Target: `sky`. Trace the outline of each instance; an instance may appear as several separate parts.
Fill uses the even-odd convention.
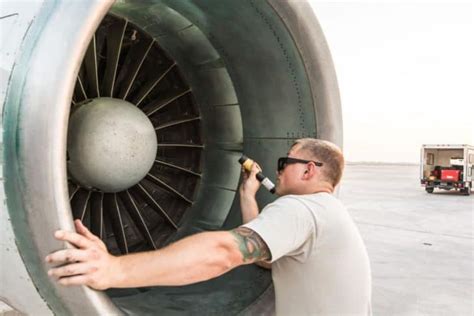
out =
[[[407,162],[416,163],[420,160],[420,148],[422,144],[474,144],[474,1],[457,2],[453,1],[327,1],[313,0],[312,5],[326,37],[333,57],[341,95],[344,131],[344,151],[347,161]]]

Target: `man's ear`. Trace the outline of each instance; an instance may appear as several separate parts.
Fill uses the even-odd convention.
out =
[[[309,178],[307,179],[311,178],[315,176],[321,172],[321,169],[317,167],[312,163],[310,163],[306,165],[305,177],[306,176]]]
[[[316,170],[315,166],[311,163],[310,163],[306,165],[306,168],[303,175],[303,179],[307,180],[312,178],[315,174]]]

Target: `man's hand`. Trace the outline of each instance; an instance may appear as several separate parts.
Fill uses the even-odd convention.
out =
[[[242,196],[251,197],[255,197],[256,193],[260,187],[262,185],[261,184],[256,177],[257,173],[261,171],[263,171],[262,170],[258,164],[254,162],[252,166],[251,172],[247,172],[242,166],[242,182],[240,186],[239,191],[242,198]]]
[[[109,254],[104,243],[98,237],[94,235],[82,224],[80,220],[76,220],[75,225],[77,233],[58,230],[54,235],[56,239],[69,242],[78,248],[72,248],[60,250],[50,254],[45,258],[46,262],[53,264],[65,264],[59,267],[53,268],[48,271],[48,275],[58,278],[58,282],[63,285],[86,285],[98,290],[106,289],[112,286],[114,278],[117,278],[120,274],[119,269],[119,258]]]

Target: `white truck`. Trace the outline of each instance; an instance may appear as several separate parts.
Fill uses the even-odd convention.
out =
[[[474,146],[464,144],[458,145],[439,144],[437,145],[422,145],[421,151],[420,172],[420,177],[421,185],[425,187],[426,192],[433,193],[435,188],[447,190],[453,189],[458,190],[466,195],[470,195],[472,188],[472,180],[474,172]]]

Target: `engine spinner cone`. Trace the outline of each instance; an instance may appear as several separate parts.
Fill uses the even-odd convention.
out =
[[[95,188],[109,193],[122,191],[134,185],[144,178],[153,165],[157,151],[157,139],[156,132],[151,122],[143,112],[131,103],[120,99],[102,97],[87,101],[77,107],[71,116],[68,134],[68,153],[69,157],[68,166],[69,173],[77,183],[86,188]]]

